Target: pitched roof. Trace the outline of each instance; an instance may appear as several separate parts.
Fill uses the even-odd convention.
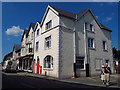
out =
[[[60,15],[68,17],[74,19],[76,19],[76,14],[63,10],[50,5],[48,6],[50,6],[57,11]]]
[[[112,32],[113,31],[107,28],[107,27],[102,24],[101,23],[102,29]]]
[[[25,29],[22,36],[21,43],[25,34],[26,36],[28,32],[29,31]]]
[[[26,35],[27,38],[31,27],[33,28],[33,31],[36,24],[34,23],[30,23],[30,25],[28,31]]]
[[[40,21],[36,21],[40,24],[42,23]]]
[[[54,9],[61,15],[66,16],[73,19],[78,19],[80,17],[78,16],[84,15],[82,14],[88,10],[90,10],[90,8],[86,8],[86,9],[77,14],[71,13],[67,11],[54,7],[50,5],[48,6],[50,6]],[[103,27],[100,28],[111,32],[113,31],[111,30],[102,24],[101,23],[99,24]]]
[[[34,30],[35,24],[35,23],[30,23],[31,26]]]
[[[15,44],[13,50],[15,50],[15,52],[16,52],[21,49],[21,45],[19,45]]]
[[[97,22],[101,29],[103,29],[111,32],[111,30],[106,27],[105,26],[100,24],[93,14],[90,8],[86,8],[86,9],[77,14],[76,14],[63,10],[50,5],[49,4],[46,12],[41,23],[41,27],[43,24],[44,20],[49,8],[51,8],[55,10],[54,12],[58,15],[61,15],[65,17],[70,18],[74,20],[77,20],[81,17],[89,10],[94,18],[96,22]]]

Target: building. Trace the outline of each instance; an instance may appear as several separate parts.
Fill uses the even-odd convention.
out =
[[[20,50],[21,52],[21,45],[19,45],[15,44],[13,48],[13,55],[12,59],[15,60],[20,57],[21,53]]]
[[[20,66],[22,70],[32,71],[32,65],[34,53],[33,50],[34,52],[34,28],[35,24],[34,23],[30,23],[29,29],[28,30],[24,30],[23,35],[21,40],[22,44],[21,47],[22,45],[21,53]]]
[[[113,73],[113,63],[112,50],[111,33],[112,31],[99,22],[96,18],[92,12],[90,8],[88,8],[77,14],[71,13],[67,11],[48,5],[48,6],[45,13],[41,23],[36,22],[35,31],[35,39],[34,58],[36,63],[35,64],[35,73],[39,73],[45,75],[51,76],[59,78],[68,78],[72,77],[73,73],[74,72],[75,72],[75,76],[79,77],[82,76],[88,76],[99,75],[102,64],[108,63],[111,68],[111,69]],[[39,62],[39,65],[37,65],[37,62]]]

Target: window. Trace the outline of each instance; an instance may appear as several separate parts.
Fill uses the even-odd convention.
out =
[[[36,42],[36,52],[38,52],[38,48],[39,42]]]
[[[21,48],[21,56],[23,56],[23,48]]]
[[[37,36],[39,36],[39,28],[37,31]]]
[[[44,62],[44,68],[48,68],[52,69],[53,67],[53,57],[48,55],[48,56],[45,57]]]
[[[31,40],[33,40],[33,31],[31,34]]]
[[[89,29],[88,28],[88,25],[86,21],[85,23],[85,30]]]
[[[27,43],[26,48],[26,54],[28,54],[29,45]]]
[[[86,21],[85,24],[85,30],[87,30],[93,32],[94,32],[94,25],[92,24],[88,24]]]
[[[90,26],[90,31],[94,32],[92,31],[94,31],[94,27],[91,23]]]
[[[85,69],[84,57],[76,57],[76,69]]]
[[[47,23],[46,24],[46,30],[50,29],[52,26],[52,21],[51,20]]]
[[[94,39],[90,38],[88,38],[88,47],[91,48],[95,48],[94,43]]]
[[[103,50],[107,50],[107,46],[106,41],[103,41]]]
[[[102,65],[102,60],[98,59],[97,59],[95,61],[95,66],[96,70],[100,70]]]
[[[107,63],[110,61],[108,60],[104,61]]]
[[[47,49],[51,47],[51,36],[50,36],[46,38],[45,39],[45,49]]]

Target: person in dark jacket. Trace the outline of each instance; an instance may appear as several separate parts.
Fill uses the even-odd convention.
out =
[[[105,78],[106,86],[109,86],[110,78],[110,74],[111,72],[109,71],[111,71],[109,66],[108,68],[108,63],[106,63],[105,72]]]

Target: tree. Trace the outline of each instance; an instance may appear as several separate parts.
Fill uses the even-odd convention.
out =
[[[114,46],[112,50],[113,50],[113,58],[118,59],[116,60],[120,60],[120,50],[117,50]]]

